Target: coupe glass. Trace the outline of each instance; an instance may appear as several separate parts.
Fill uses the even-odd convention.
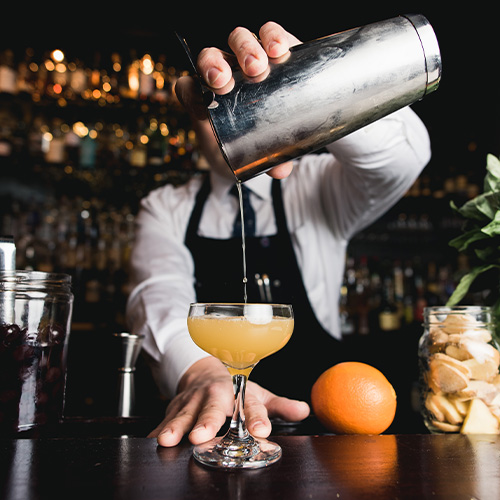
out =
[[[193,455],[199,462],[213,467],[230,468],[261,468],[276,462],[281,456],[281,446],[264,439],[257,439],[250,435],[245,425],[244,404],[246,382],[251,371],[261,359],[276,352],[285,346],[292,334],[294,325],[292,305],[268,304],[195,303],[190,305],[188,320],[188,329],[193,340],[199,347],[220,360],[226,366],[232,377],[235,396],[235,404],[230,427],[226,435],[194,447]]]

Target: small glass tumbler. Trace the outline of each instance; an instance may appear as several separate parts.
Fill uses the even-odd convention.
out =
[[[2,271],[0,275],[0,430],[5,434],[14,434],[32,429],[39,426],[58,423],[63,415],[67,351],[73,303],[73,295],[71,291],[71,276],[64,274],[48,273],[33,271]]]
[[[500,404],[500,377],[499,373],[500,353],[495,341],[491,310],[483,306],[425,307],[424,314],[424,331],[419,343],[420,387],[421,410],[424,422],[430,433],[499,434]]]

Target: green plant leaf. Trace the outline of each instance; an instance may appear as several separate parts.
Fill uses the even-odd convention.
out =
[[[488,153],[487,158],[483,193],[468,201],[458,208],[455,203],[450,202],[451,209],[465,218],[462,234],[449,242],[450,246],[457,248],[460,252],[469,251],[469,255],[473,255],[485,263],[471,269],[468,273],[463,276],[447,303],[449,305],[456,305],[465,297],[475,279],[480,275],[494,268],[500,269],[500,249],[499,245],[500,231],[500,159]],[[497,295],[496,310],[497,318],[500,322],[500,299]],[[495,288],[498,296],[499,286]],[[500,327],[497,327],[497,333],[500,333]]]
[[[493,340],[495,345],[498,350],[500,350],[500,298],[491,307],[494,325],[493,334]]]
[[[471,244],[477,241],[482,240],[489,238],[489,235],[482,232],[481,228],[478,227],[474,229],[466,232],[453,239],[449,243],[449,245],[455,248],[460,252],[466,251]]]
[[[483,261],[487,261],[491,256],[495,257],[496,255],[497,259],[496,260],[500,262],[499,258],[500,260],[499,248],[497,247],[488,247],[484,249],[475,249],[474,252],[479,259]],[[494,260],[496,259],[491,259]]]
[[[454,291],[450,297],[446,305],[451,306],[458,304],[466,295],[475,279],[481,274],[493,268],[500,268],[500,265],[494,264],[488,264],[476,267],[462,277],[459,283]]]
[[[484,192],[491,192],[500,191],[500,161],[497,157],[492,154],[487,154],[487,163],[486,167],[487,171],[484,182]]]
[[[456,212],[459,212],[460,209],[457,206],[453,200],[450,200],[449,204],[452,210]]]
[[[485,234],[491,237],[495,236],[500,235],[500,211],[497,211],[493,219],[489,224],[484,227],[483,227],[481,231]]]
[[[483,221],[487,219],[491,220],[494,219],[496,213],[500,207],[500,192],[488,192],[479,195],[465,203],[461,207],[457,209],[457,212],[465,218],[479,220]]]

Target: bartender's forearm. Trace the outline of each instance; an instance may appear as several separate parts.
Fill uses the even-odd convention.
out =
[[[390,208],[403,196],[420,174],[430,158],[430,141],[426,128],[417,115],[409,108],[404,108],[345,137],[328,146],[340,166],[334,162],[330,174],[330,182],[323,182],[321,188],[325,196],[324,206],[333,216],[335,230],[347,239],[370,224]]]
[[[431,151],[429,134],[424,124],[415,112],[411,108],[406,107],[387,116],[357,131],[352,133],[328,146],[328,150],[334,154],[342,163],[364,168],[375,168],[395,162],[415,163],[415,169],[421,169],[430,161]]]

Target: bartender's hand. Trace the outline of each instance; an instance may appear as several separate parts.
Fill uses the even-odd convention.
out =
[[[232,66],[237,62],[247,76],[257,78],[265,75],[268,70],[269,59],[286,58],[289,53],[290,47],[301,43],[296,37],[289,33],[281,26],[273,22],[268,22],[259,30],[259,39],[246,28],[237,28],[229,35],[228,44],[234,54],[229,54],[217,48],[206,48],[201,51],[198,57],[198,72],[204,79],[206,84],[217,94],[224,94],[230,91],[234,85]],[[177,96],[193,117],[206,122],[206,111],[199,95],[194,91],[195,86],[189,76],[178,79],[175,90]],[[276,178],[285,178],[292,172],[292,162],[287,162],[271,169],[268,174]],[[202,132],[210,131],[205,124]]]
[[[159,445],[169,447],[177,445],[187,433],[192,444],[200,444],[214,438],[228,417],[232,415],[234,403],[234,395],[232,381],[228,371],[217,358],[207,357],[193,364],[180,381],[178,393],[167,408],[164,420],[148,437],[156,437]],[[301,421],[309,415],[310,410],[307,403],[277,396],[249,380],[245,395],[245,410],[246,424],[250,433],[256,437],[266,438],[271,432],[270,417],[277,417],[289,421]]]

